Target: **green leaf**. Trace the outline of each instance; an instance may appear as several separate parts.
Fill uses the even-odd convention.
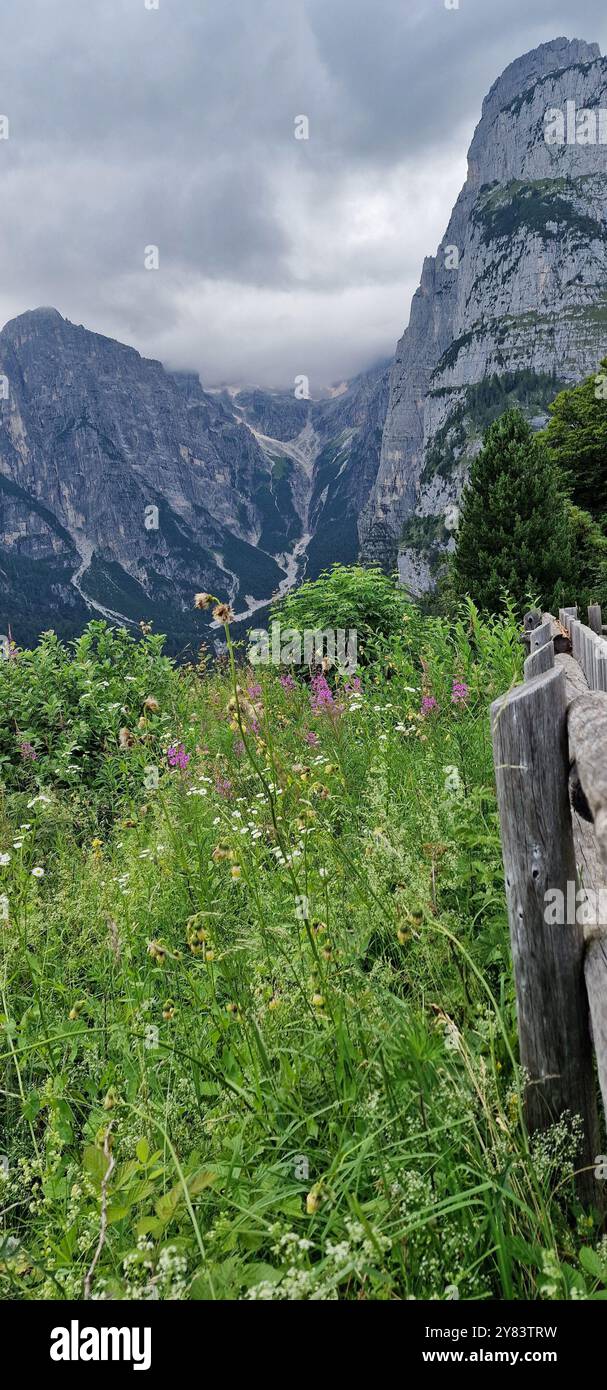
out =
[[[136,1149],[136,1154],[139,1161],[143,1165],[147,1164],[150,1153],[150,1146],[148,1141],[146,1138],[142,1138],[137,1142]]]
[[[603,1283],[607,1282],[607,1266],[595,1251],[588,1247],[583,1247],[580,1252],[580,1262],[585,1270]]]
[[[100,1188],[108,1169],[110,1160],[106,1156],[102,1150],[96,1146],[90,1145],[85,1148],[83,1158],[83,1166],[85,1170],[91,1177],[96,1187]]]

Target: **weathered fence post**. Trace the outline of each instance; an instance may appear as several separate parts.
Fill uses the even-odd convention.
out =
[[[530,654],[524,661],[524,679],[527,681],[534,679],[541,674],[554,667],[555,661],[554,644],[551,642],[539,647]]]
[[[556,667],[494,702],[491,708],[494,756],[517,1003],[521,1063],[528,1076],[525,1104],[529,1132],[546,1128],[565,1112],[582,1115],[583,1140],[577,1166],[584,1169],[576,1182],[582,1200],[597,1201],[594,1163],[600,1147],[587,1002],[583,978],[584,935],[582,925],[553,925],[546,911],[546,893],[559,894],[564,909],[571,900],[570,883],[576,887],[576,868],[568,790],[568,760],[565,675]]]
[[[534,628],[530,633],[530,654],[551,642],[553,637],[551,621],[547,620]]]
[[[593,1026],[593,1039],[597,1062],[597,1068],[605,1112],[607,1116],[607,1017],[606,998],[607,976],[607,936],[599,936],[589,942],[585,962],[585,978]]]
[[[602,636],[602,613],[600,604],[591,604],[588,608],[588,625],[590,629],[600,636]]]
[[[571,640],[572,652],[573,657],[580,663],[581,657],[581,632],[582,624],[576,619],[569,620],[569,631]]]
[[[569,631],[571,622],[577,620],[578,616],[578,610],[577,605],[561,608],[559,611],[559,621],[564,628]]]

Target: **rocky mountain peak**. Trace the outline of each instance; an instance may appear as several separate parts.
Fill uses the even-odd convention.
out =
[[[596,111],[607,107],[607,63],[596,44],[559,38],[536,49],[509,66],[489,92],[469,153],[468,175],[436,256],[426,258],[407,329],[396,350],[378,477],[360,525],[364,558],[391,566],[398,560],[402,578],[416,593],[431,588],[445,550],[453,547],[454,510],[472,458],[489,423],[509,405],[518,404],[539,424],[560,386],[591,374],[607,350],[607,182],[606,149]],[[565,112],[569,101],[590,114],[583,139],[546,140],[546,112]]]
[[[501,110],[544,75],[579,64],[591,63],[602,57],[598,43],[588,43],[583,40],[560,37],[536,47],[512,62],[496,80],[483,102],[481,120],[490,123]]]

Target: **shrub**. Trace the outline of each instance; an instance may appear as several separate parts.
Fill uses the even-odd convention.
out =
[[[272,607],[272,619],[280,621],[282,627],[302,632],[306,629],[355,629],[358,635],[358,655],[360,664],[372,662],[385,653],[391,641],[402,634],[404,617],[411,614],[411,605],[396,580],[384,574],[380,569],[336,564],[313,581],[306,582]]]
[[[135,731],[132,738],[144,746],[148,762],[153,748],[157,748],[169,716],[163,706],[176,681],[171,662],[162,655],[163,637],[145,634],[137,641],[123,629],[113,630],[103,621],[92,621],[75,643],[65,646],[51,630],[43,635],[36,650],[14,651],[9,659],[0,661],[0,776],[9,790],[26,791],[52,784],[62,787],[93,786],[108,783],[108,758],[122,783],[129,767],[125,749],[120,748],[119,735],[121,727]],[[143,709],[147,698],[157,701],[160,709]],[[145,729],[138,728],[140,718],[145,721]]]

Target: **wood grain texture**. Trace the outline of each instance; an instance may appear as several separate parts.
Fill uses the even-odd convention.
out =
[[[588,627],[593,631],[600,636],[602,635],[602,617],[601,606],[598,604],[593,604],[588,606]]]
[[[563,653],[555,655],[555,666],[564,672],[566,680],[566,698],[568,705],[581,694],[588,694],[589,686],[579,664],[573,656]]]
[[[591,1015],[594,1046],[597,1060],[597,1066],[603,1104],[607,1116],[607,934],[589,941],[586,953],[585,964],[585,979]]]
[[[554,635],[552,626],[552,622],[549,618],[530,632],[530,653],[534,652],[552,641]]]
[[[578,620],[578,610],[577,605],[563,608],[559,610],[559,621],[564,628],[568,631],[572,620]]]
[[[549,642],[531,653],[524,661],[524,677],[525,681],[531,680],[551,669],[555,663],[554,643]]]
[[[570,705],[568,712],[569,754],[571,761],[575,761],[579,779],[594,819],[594,830],[603,862],[607,865],[607,694],[599,691],[578,696]]]
[[[546,893],[559,889],[567,902],[567,884],[576,882],[576,865],[568,792],[567,708],[564,670],[557,667],[493,703],[490,711],[516,992],[521,1062],[529,1077],[525,1102],[529,1130],[545,1129],[565,1111],[582,1115],[584,1138],[578,1165],[589,1169],[578,1178],[578,1189],[584,1200],[598,1200],[592,1165],[598,1152],[598,1117],[594,1089],[588,1006],[584,982],[584,935],[582,926],[551,925],[545,920]]]
[[[540,610],[537,609],[531,610],[524,616],[523,623],[525,632],[529,632],[539,626],[542,621],[542,616]]]

